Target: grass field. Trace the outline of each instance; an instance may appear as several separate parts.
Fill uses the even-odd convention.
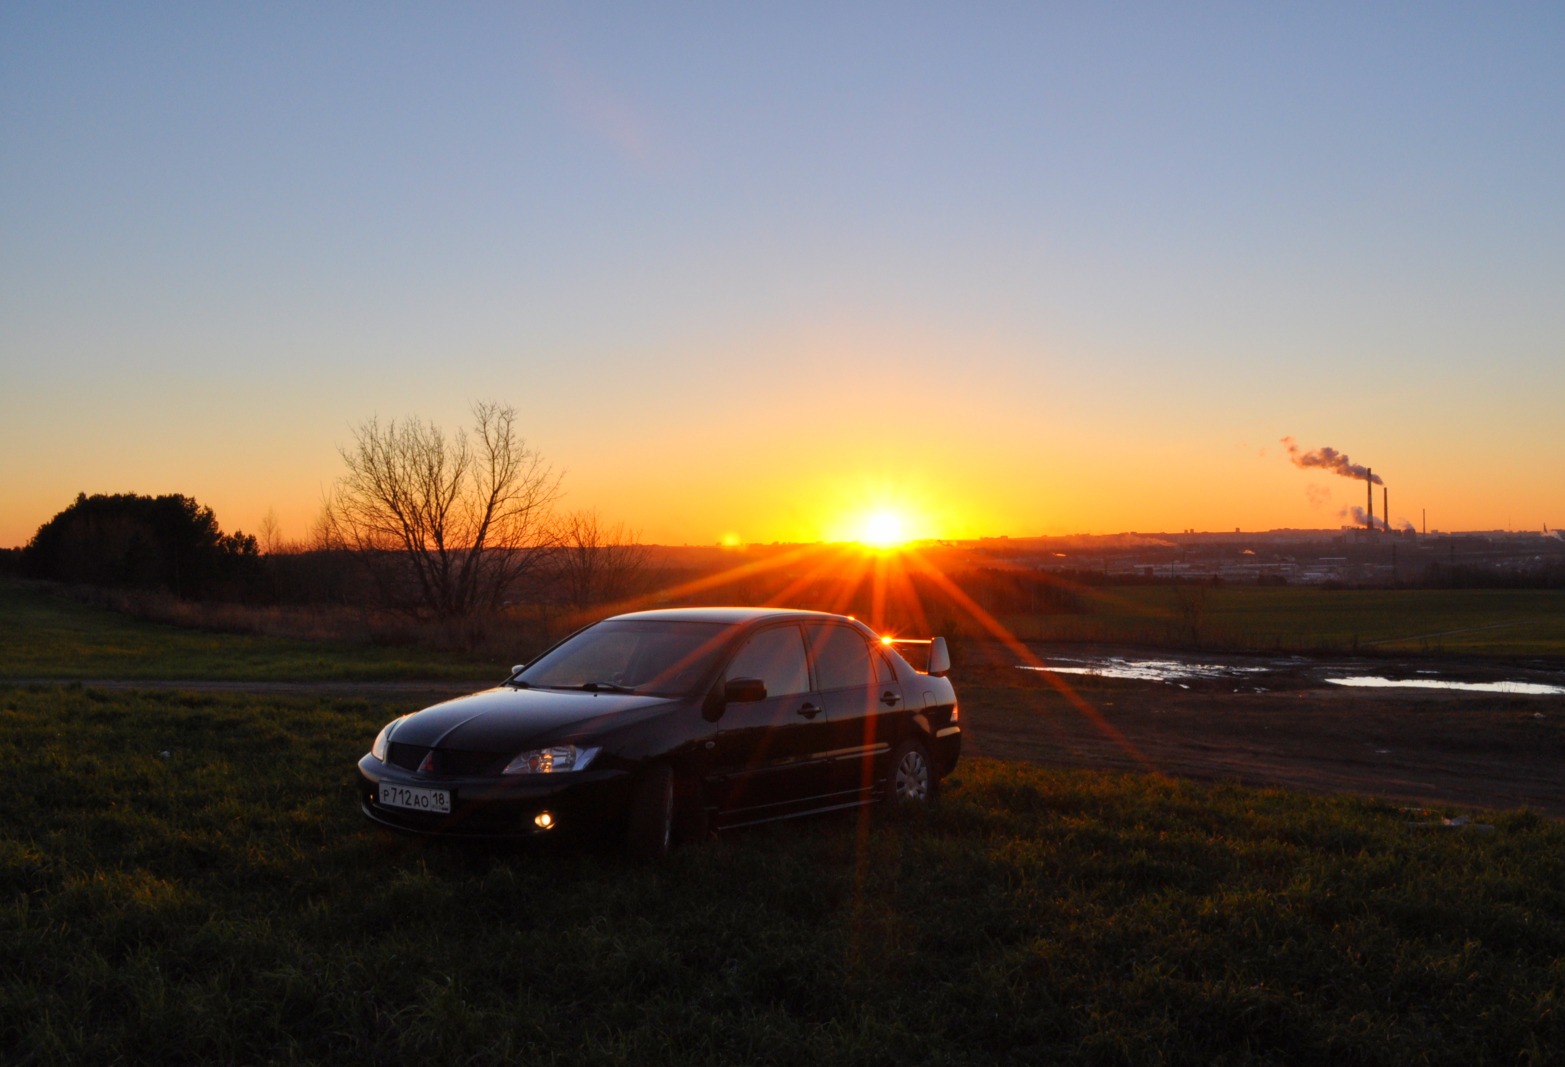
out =
[[[679,852],[662,868],[634,867],[611,850],[461,850],[383,834],[360,819],[349,783],[353,763],[390,709],[366,702],[13,687],[0,691],[0,809],[8,814],[0,834],[0,1060],[10,1063],[419,1062],[641,1063],[1316,1062],[1381,1064],[1549,1062],[1565,1044],[1565,825],[1524,814],[1497,816],[1493,831],[1412,828],[1408,814],[1360,802],[970,761],[935,812],[909,819],[825,819],[742,833]]]
[[[383,721],[410,709],[405,701],[0,684],[0,1063],[390,1063],[689,1064],[1243,1063],[1450,1064],[1559,1062],[1565,1043],[1565,824],[1521,811],[1476,817],[1493,828],[1426,826],[1440,818],[1375,802],[967,759],[935,810],[905,818],[825,818],[727,835],[642,868],[605,846],[556,849],[457,848],[389,834],[368,825],[355,807],[353,765]],[[293,679],[442,675],[415,653],[196,633],[134,622],[0,585],[0,675]]]
[[[1082,590],[1086,610],[1080,614],[1018,616],[1003,620],[1018,636],[1030,640],[1190,646],[1299,652],[1401,653],[1565,657],[1565,592],[1553,590],[1326,589],[1303,587],[1214,586],[1132,586]]]
[[[269,680],[280,681],[444,679],[483,681],[501,680],[511,663],[492,663],[410,647],[385,647],[368,644],[310,642],[249,634],[220,633],[145,622],[58,596],[36,584],[0,579],[0,678],[93,679]]]

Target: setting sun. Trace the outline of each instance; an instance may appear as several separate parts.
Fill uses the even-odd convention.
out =
[[[871,550],[883,552],[900,549],[911,544],[937,535],[940,525],[923,506],[922,497],[913,487],[880,484],[840,487],[837,501],[827,503],[825,512],[835,517],[823,523],[821,529],[823,540],[840,543],[851,542]]]
[[[867,514],[861,522],[856,539],[860,542],[871,547],[886,549],[897,547],[905,543],[909,538],[905,522],[900,514],[882,509]]]

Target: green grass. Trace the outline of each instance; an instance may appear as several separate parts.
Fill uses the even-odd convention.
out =
[[[1023,639],[1220,647],[1294,651],[1435,653],[1492,656],[1565,656],[1565,590],[1337,590],[1297,587],[1216,586],[1151,586],[1092,589],[1082,592],[1088,610],[1081,614],[1013,617],[1004,621]]]
[[[1406,813],[1372,802],[967,759],[936,810],[910,818],[828,818],[733,834],[646,869],[603,847],[551,850],[454,847],[379,832],[357,813],[352,767],[380,725],[418,702],[0,685],[0,1062],[9,1063],[1001,1063],[1542,1063],[1558,1060],[1565,1031],[1565,824],[1522,811],[1478,817],[1494,830],[1413,828]],[[0,678],[490,679],[495,669],[411,649],[306,642],[176,629],[100,612],[17,583],[0,582]],[[1199,625],[1257,647],[1415,642],[1417,648],[1505,655],[1560,651],[1561,601],[1551,594],[1219,589],[1201,605]],[[1134,589],[1098,600],[1082,639],[1133,640],[1138,627],[1172,641],[1181,610],[1172,590]]]
[[[263,680],[284,681],[442,679],[492,681],[503,677],[510,663],[491,663],[416,648],[295,640],[258,635],[211,632],[139,620],[51,594],[45,586],[0,579],[0,678],[101,679]]]
[[[906,818],[828,818],[733,834],[646,869],[607,851],[452,848],[376,831],[355,810],[351,769],[377,727],[405,707],[379,703],[15,686],[0,689],[0,981],[0,1061],[11,1063],[910,1063],[1547,1063],[1565,1046],[1565,825],[1520,812],[1489,816],[1494,831],[1413,829],[1406,814],[1369,802],[968,760],[935,811]]]

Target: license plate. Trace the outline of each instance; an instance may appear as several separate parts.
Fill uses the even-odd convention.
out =
[[[412,787],[380,782],[378,795],[379,803],[386,806],[438,814],[449,814],[451,809],[450,804],[450,790],[421,787]]]

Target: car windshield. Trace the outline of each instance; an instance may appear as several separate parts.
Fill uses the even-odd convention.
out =
[[[732,628],[716,623],[657,620],[606,620],[575,635],[523,670],[513,681],[531,687],[633,692],[677,696],[691,690],[704,676]]]

